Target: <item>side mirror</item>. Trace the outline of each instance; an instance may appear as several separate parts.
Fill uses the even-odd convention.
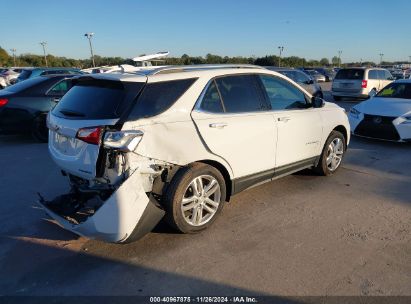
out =
[[[324,100],[322,98],[314,96],[311,101],[312,103],[312,107],[315,108],[320,108],[324,106],[325,104]]]
[[[367,99],[371,98],[377,95],[377,94],[376,90],[371,90],[369,93],[368,98]]]

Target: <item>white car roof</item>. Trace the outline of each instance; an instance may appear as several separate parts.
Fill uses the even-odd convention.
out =
[[[135,82],[145,82],[148,78],[150,82],[162,81],[176,79],[181,79],[199,77],[212,78],[220,75],[248,73],[265,72],[271,74],[275,74],[282,75],[278,73],[259,66],[249,65],[189,65],[185,66],[168,66],[152,69],[144,69],[135,72],[113,73],[101,73],[86,75],[80,77],[91,77],[97,79],[102,79]]]

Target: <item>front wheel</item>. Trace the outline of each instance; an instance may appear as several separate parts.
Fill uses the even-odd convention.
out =
[[[315,169],[316,172],[322,175],[327,176],[334,174],[340,166],[346,150],[346,142],[345,138],[341,132],[335,130],[332,131],[325,144],[318,164]]]
[[[205,229],[213,223],[218,215],[221,211],[226,198],[226,188],[224,179],[220,172],[214,167],[200,163],[196,163],[180,169],[174,177],[169,186],[165,196],[166,221],[174,228],[183,233],[194,233]]]

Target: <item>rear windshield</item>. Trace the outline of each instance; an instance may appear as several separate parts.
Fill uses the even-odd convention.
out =
[[[48,78],[41,77],[37,77],[35,78],[29,79],[15,84],[7,87],[5,90],[15,93],[21,92],[36,85],[48,80]]]
[[[411,83],[404,83],[398,82],[400,83],[392,83],[388,85],[382,90],[377,94],[377,97],[389,98],[393,98],[410,99],[411,102]]]
[[[358,80],[362,80],[364,77],[364,70],[362,69],[340,69],[337,73],[335,77],[335,79],[339,79]]]
[[[31,70],[23,70],[18,77],[18,79],[23,80],[24,80],[30,77],[30,76],[32,72]]]
[[[147,84],[143,90],[128,118],[131,121],[143,118],[151,117],[160,114],[172,106],[189,88],[198,78],[192,78],[190,79],[186,79],[151,83]]]
[[[123,109],[122,104],[125,98],[126,94],[123,84],[119,81],[93,80],[81,80],[70,89],[53,110],[53,114],[60,117],[75,119],[113,119],[118,118],[121,116]]]

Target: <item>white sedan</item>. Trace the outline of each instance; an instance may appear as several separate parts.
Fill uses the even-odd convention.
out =
[[[393,141],[406,141],[411,142],[411,80],[399,80],[388,85],[381,90],[377,95],[351,108],[349,115],[349,119],[353,135]]]

